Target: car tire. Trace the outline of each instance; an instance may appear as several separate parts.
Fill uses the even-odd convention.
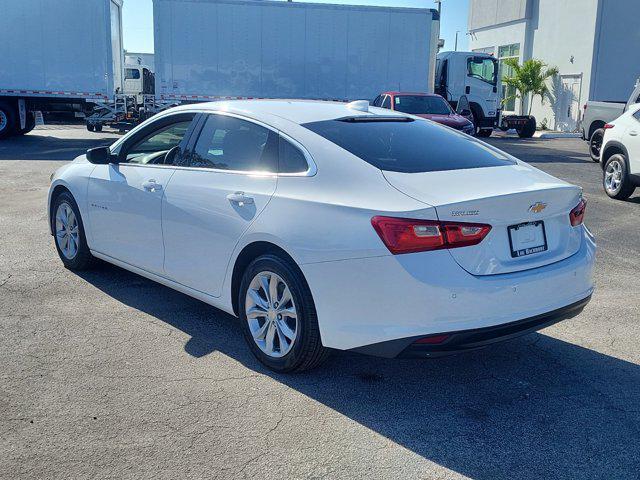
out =
[[[102,132],[103,128],[104,127],[100,124],[96,124],[95,127],[95,131],[98,132]]]
[[[600,161],[601,149],[603,141],[605,130],[601,128],[594,131],[589,140],[589,151],[591,159],[598,164]]]
[[[520,138],[532,138],[535,133],[536,129],[536,121],[535,117],[530,116],[528,119],[526,124],[521,128],[516,130]]]
[[[632,182],[628,174],[626,157],[622,154],[614,154],[606,161],[603,173],[603,186],[606,194],[610,197],[619,200],[626,200],[632,195],[636,187]]]
[[[16,133],[16,121],[17,117],[15,109],[11,105],[4,102],[0,102],[0,139],[8,137]]]
[[[493,130],[491,129],[482,129],[478,131],[476,136],[482,138],[488,138],[492,136]]]
[[[331,351],[322,345],[315,306],[310,290],[299,268],[290,261],[274,254],[267,254],[257,258],[245,269],[239,290],[238,303],[239,316],[245,338],[252,352],[258,360],[270,369],[280,373],[305,371],[319,366],[328,356]]]
[[[95,130],[95,126],[92,124],[86,124],[86,127],[89,132],[94,132]]]
[[[471,111],[471,115],[469,119],[468,120],[472,123],[474,128],[473,134],[474,138],[479,136],[480,129],[478,125],[477,124],[477,117],[472,107]]]
[[[91,254],[87,244],[83,223],[78,207],[72,195],[68,192],[63,192],[56,196],[53,202],[51,214],[51,220],[52,230],[54,234],[54,241],[59,257],[66,268],[76,271],[86,270],[94,264],[95,259]]]

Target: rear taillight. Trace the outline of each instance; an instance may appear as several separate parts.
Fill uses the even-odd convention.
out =
[[[584,220],[584,218],[587,202],[583,197],[577,206],[571,210],[570,215],[570,221],[572,226],[578,226],[582,224]]]
[[[371,223],[383,242],[392,254],[400,254],[434,250],[455,248],[475,245],[481,242],[491,230],[491,226],[484,224],[461,223],[399,218],[391,217],[377,216],[372,218]]]
[[[606,130],[609,129],[613,129],[615,126],[615,124],[605,124],[603,128]]]

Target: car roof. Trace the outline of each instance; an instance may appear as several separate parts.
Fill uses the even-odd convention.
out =
[[[313,100],[256,100],[230,100],[186,105],[174,108],[165,112],[178,112],[184,110],[191,111],[195,110],[204,112],[209,111],[223,111],[248,117],[268,124],[274,117],[298,124],[329,120],[346,117],[353,117],[371,115],[394,116],[406,116],[406,114],[397,113],[390,110],[370,107],[368,113],[354,108],[350,108],[348,103],[340,102]]]

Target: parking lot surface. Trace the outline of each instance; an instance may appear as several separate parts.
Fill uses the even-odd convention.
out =
[[[92,134],[80,128],[45,127],[0,143],[0,478],[418,478],[439,479],[640,478],[640,189],[629,202],[612,201],[602,192],[600,167],[588,158],[585,144],[578,139],[552,140],[489,139],[491,143],[552,174],[583,187],[589,202],[586,222],[597,238],[599,248],[594,299],[580,316],[533,334],[480,351],[431,361],[385,360],[338,352],[320,369],[301,375],[277,375],[266,370],[250,354],[234,318],[196,300],[109,265],[79,275],[62,268],[47,228],[46,199],[50,173],[88,148],[108,143],[118,137],[110,133]]]

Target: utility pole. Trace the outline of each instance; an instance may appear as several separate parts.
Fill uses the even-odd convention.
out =
[[[456,31],[455,40],[455,46],[454,51],[458,52],[458,37],[459,31]]]
[[[437,7],[439,16],[441,17],[442,5],[442,0],[434,0],[434,4],[435,3],[439,6]]]

